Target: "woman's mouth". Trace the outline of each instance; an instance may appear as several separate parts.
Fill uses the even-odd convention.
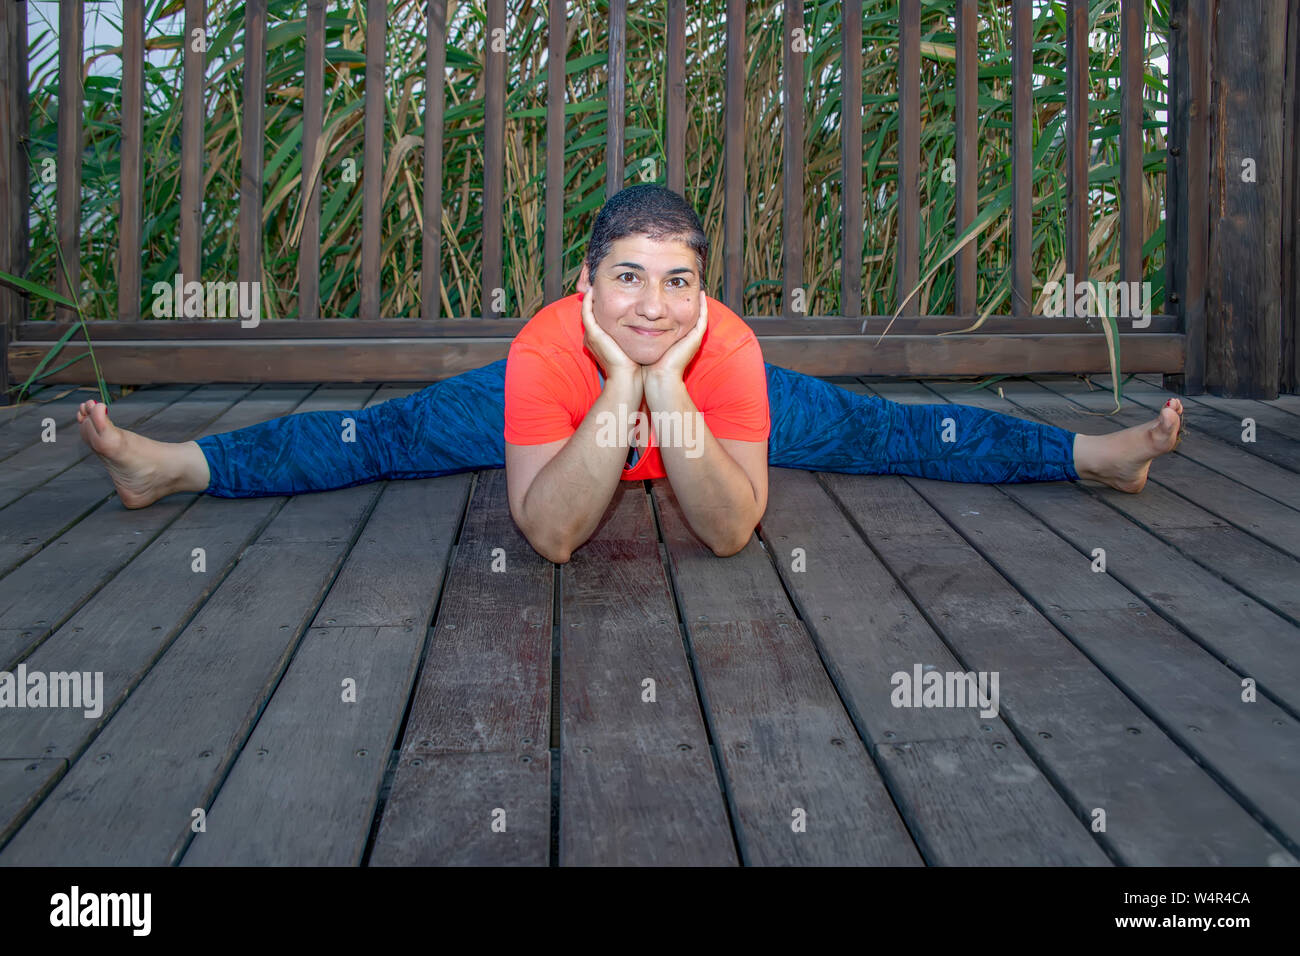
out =
[[[654,329],[632,326],[630,328],[635,332],[643,336],[654,337],[661,335],[669,330],[663,329]]]

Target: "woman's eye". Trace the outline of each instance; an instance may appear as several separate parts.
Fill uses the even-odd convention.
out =
[[[630,276],[633,279],[637,278],[635,274],[630,272],[626,272],[620,275],[620,279]]]

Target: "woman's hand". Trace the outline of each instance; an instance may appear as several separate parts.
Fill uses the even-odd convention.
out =
[[[685,370],[698,352],[707,327],[707,298],[701,289],[699,316],[696,325],[688,334],[673,344],[655,364],[644,368],[647,384],[652,379],[659,383],[670,383],[682,382]]]
[[[589,288],[582,298],[582,315],[584,331],[584,344],[595,356],[607,380],[616,376],[634,377],[637,385],[641,384],[644,367],[629,357],[621,348],[615,340],[595,322],[593,308],[593,290]]]

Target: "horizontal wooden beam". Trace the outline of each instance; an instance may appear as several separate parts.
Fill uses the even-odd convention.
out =
[[[226,339],[172,341],[98,340],[94,353],[108,384],[319,382],[433,382],[507,357],[509,337],[430,337]],[[1105,337],[1098,333],[911,335],[891,332],[887,335],[758,335],[764,357],[770,363],[814,375],[878,375],[908,377],[1001,374],[1093,373],[1109,371],[1109,360]],[[1183,370],[1184,336],[1172,333],[1120,335],[1124,373],[1177,373]],[[18,341],[9,345],[10,368],[19,379],[27,377],[48,350],[48,343]],[[41,380],[47,383],[88,383],[93,377],[85,358]],[[69,343],[60,352],[59,363],[85,354],[85,345]]]
[[[91,343],[132,340],[137,341],[238,340],[259,341],[286,338],[430,338],[513,338],[527,322],[523,319],[444,318],[431,322],[418,319],[380,319],[264,320],[256,328],[244,329],[238,320],[164,320],[143,322],[87,321]],[[888,335],[956,332],[971,326],[975,319],[957,316],[900,317],[876,316],[863,319],[836,316],[789,318],[777,316],[754,316],[744,319],[758,335],[877,335],[889,329]],[[1044,335],[1065,333],[1098,334],[1095,326],[1080,318],[1018,318],[991,315],[979,328],[979,333]],[[68,324],[43,321],[18,322],[15,339],[22,342],[56,342],[68,329]],[[1179,332],[1177,316],[1152,316],[1150,326],[1132,333],[1138,335]]]

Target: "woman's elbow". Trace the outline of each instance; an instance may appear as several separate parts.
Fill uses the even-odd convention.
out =
[[[747,546],[752,535],[752,527],[742,535],[738,534],[728,539],[713,542],[710,546],[713,553],[718,557],[730,557],[744,550]]]

